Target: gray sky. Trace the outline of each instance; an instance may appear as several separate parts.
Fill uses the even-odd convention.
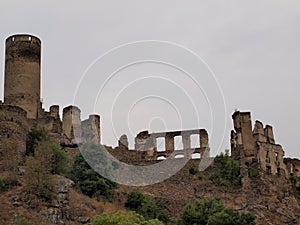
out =
[[[262,0],[240,1],[155,1],[77,1],[5,0],[0,2],[0,17],[1,25],[0,66],[3,72],[4,54],[4,40],[10,35],[17,33],[28,33],[40,37],[42,41],[42,96],[46,110],[51,104],[59,104],[61,108],[73,103],[76,91],[86,76],[96,70],[100,77],[95,82],[99,89],[111,72],[99,67],[104,61],[96,61],[99,57],[115,47],[133,42],[147,40],[159,40],[176,44],[192,51],[205,61],[215,76],[209,77],[204,63],[198,71],[182,52],[156,51],[160,58],[169,57],[178,64],[189,65],[194,77],[198,77],[202,88],[196,87],[189,77],[173,67],[152,63],[131,66],[120,71],[105,86],[101,95],[88,97],[87,90],[85,98],[93,99],[94,109],[81,105],[83,118],[94,111],[102,116],[102,143],[115,146],[116,140],[122,133],[126,132],[133,147],[133,136],[140,130],[151,129],[155,131],[185,129],[203,127],[210,133],[212,151],[216,153],[229,147],[229,132],[232,128],[231,113],[237,108],[242,111],[251,110],[253,123],[256,119],[273,126],[276,141],[282,145],[287,155],[300,158],[299,148],[300,144],[299,131],[300,121],[299,90],[300,30],[300,2],[279,0],[266,1]],[[118,59],[113,53],[109,62],[105,66],[112,64],[122,65],[123,61]],[[141,52],[133,52],[127,48],[127,54],[140,56]],[[3,79],[1,79],[1,99],[3,96]],[[218,83],[222,89],[216,89]],[[223,133],[226,137],[222,143]]]

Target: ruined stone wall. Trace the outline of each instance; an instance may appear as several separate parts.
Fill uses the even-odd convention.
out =
[[[234,126],[234,130],[236,131],[231,132],[231,137],[232,155],[234,159],[240,160],[241,158],[254,157],[256,156],[255,142],[252,131],[251,115],[250,112],[241,112],[237,111],[232,115]]]
[[[296,158],[286,158],[285,157],[284,162],[287,166],[287,169],[288,173],[297,177],[300,178],[300,160]]]
[[[81,111],[78,107],[74,106],[69,106],[65,108],[64,107],[63,112],[62,131],[71,142],[76,143],[81,143]],[[75,140],[75,137],[77,137],[77,140]]]
[[[198,129],[196,130],[172,131],[170,132],[152,133],[150,135],[148,131],[143,131],[137,134],[135,138],[135,149],[131,150],[128,150],[128,141],[126,135],[122,135],[119,141],[119,145],[117,149],[118,152],[113,153],[124,161],[154,161],[162,159],[172,157],[170,158],[185,157],[191,159],[194,153],[199,153],[201,158],[205,158],[209,157],[209,151],[210,153],[207,130],[202,129]],[[193,148],[191,146],[191,135],[195,134],[199,135],[199,140],[200,146]],[[175,149],[175,143],[174,138],[178,136],[182,138],[183,149]],[[158,149],[157,138],[164,138],[164,150]]]
[[[40,116],[41,117],[37,119],[35,123],[42,127],[49,133],[54,133],[61,134],[62,132],[62,123],[59,116],[59,106],[57,105],[52,105],[54,106],[50,106],[50,110],[49,112],[43,111]]]
[[[90,115],[88,119],[83,121],[82,121],[81,125],[82,133],[82,138],[83,142],[91,142],[96,144],[100,144],[100,116],[98,115]]]
[[[259,121],[256,121],[252,132],[251,116],[250,112],[235,112],[232,117],[234,124],[234,131],[231,131],[231,154],[233,158],[240,161],[241,165],[241,172],[242,176],[247,177],[247,169],[246,167],[250,165],[254,162],[258,162],[261,169],[265,171],[269,174],[287,175],[288,173],[285,165],[283,161],[284,151],[281,146],[275,143],[272,126],[268,125],[264,128],[263,123]]]
[[[15,36],[8,37],[6,41],[5,68],[4,104],[7,104],[21,107],[23,109],[27,112],[27,117],[33,119],[37,119],[40,109],[40,72],[41,50],[41,41],[36,37],[29,35],[13,35]]]

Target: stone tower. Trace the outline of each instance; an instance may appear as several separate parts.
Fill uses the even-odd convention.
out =
[[[39,112],[41,108],[40,95],[40,83],[41,75],[40,77],[41,49],[41,42],[39,38],[29,35],[13,35],[6,39],[5,69],[5,72],[4,103],[20,107],[27,112],[27,118],[34,119],[38,118]]]

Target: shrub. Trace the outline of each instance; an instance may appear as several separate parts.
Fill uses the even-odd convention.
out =
[[[189,173],[192,175],[194,175],[200,180],[202,180],[204,178],[203,173],[194,167],[194,165],[191,165],[189,169]]]
[[[200,171],[198,171],[196,177],[197,175],[198,180],[202,180],[204,178],[202,172]]]
[[[53,161],[52,167],[52,171],[50,172],[57,174],[65,174],[68,172],[69,160],[68,160],[66,152],[59,146],[49,142],[50,143],[48,143],[51,149],[52,153],[52,163]]]
[[[198,170],[192,165],[191,165],[189,169],[189,173],[193,175],[195,175],[196,174]]]
[[[111,201],[113,197],[114,191],[117,187],[116,183],[105,178],[100,175],[91,168],[85,160],[81,154],[77,154],[74,158],[73,166],[72,166],[69,177],[74,181],[77,188],[79,188],[82,193],[90,197],[95,197],[99,199]]]
[[[177,225],[235,225],[255,225],[255,218],[252,214],[246,213],[240,213],[236,210],[227,208],[226,209],[219,199],[213,198],[214,199],[203,200],[197,199],[193,205],[187,204],[184,208],[177,221]]]
[[[29,156],[35,156],[36,152],[36,148],[40,145],[42,145],[42,147],[40,148],[49,149],[50,147],[52,156],[49,162],[51,162],[51,173],[58,174],[64,174],[67,172],[68,166],[68,161],[67,156],[64,150],[59,146],[51,142],[49,139],[48,133],[41,127],[39,126],[33,126],[27,136],[26,147],[26,155]]]
[[[250,167],[248,170],[248,176],[251,178],[255,178],[259,177],[259,171],[257,169]]]
[[[105,213],[94,217],[93,216],[91,225],[163,225],[163,223],[156,219],[145,220],[143,216],[140,215],[135,212],[130,212],[126,213],[122,212],[117,212],[117,213],[110,215],[109,215]]]
[[[125,207],[138,213],[143,216],[147,219],[157,219],[165,223],[168,223],[169,219],[167,215],[167,213],[163,206],[161,206],[157,205],[155,201],[150,197],[141,193],[140,191],[134,190],[128,196],[126,204],[125,202]]]
[[[36,125],[32,127],[30,132],[28,133],[26,141],[26,155],[34,155],[34,153],[35,149],[40,141],[42,141],[49,140],[47,132],[41,127],[37,125]]]
[[[297,186],[297,180],[298,180],[296,176],[295,175],[291,175],[290,178],[291,182],[294,188],[295,187]]]
[[[241,184],[240,171],[240,166],[238,161],[232,159],[228,154],[228,153],[225,154],[221,153],[221,154],[215,157],[214,161],[215,169],[212,173],[210,177],[210,178],[214,183],[218,185],[222,185],[227,187],[236,186],[240,186]]]
[[[6,180],[4,178],[0,178],[0,192],[6,191],[8,188],[8,186]]]

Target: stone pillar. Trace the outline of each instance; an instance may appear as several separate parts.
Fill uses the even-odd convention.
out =
[[[166,151],[169,151],[174,150],[175,146],[174,145],[174,137],[173,133],[169,132],[167,132],[165,136],[165,142],[166,148],[165,146]]]
[[[190,149],[191,147],[190,134],[187,134],[183,133],[182,135],[183,149]]]
[[[275,144],[275,142],[273,132],[272,126],[268,125],[267,124],[264,130],[265,135],[267,138],[268,143]]]
[[[59,118],[59,105],[52,105],[50,108],[50,116],[54,117],[55,118]]]
[[[118,144],[119,148],[124,149],[128,149],[128,139],[126,134],[123,134],[120,138],[118,142]]]
[[[236,111],[232,116],[234,124],[234,128],[236,132],[237,136],[237,146],[240,152],[240,150],[242,150],[245,157],[253,157],[257,156],[255,148],[256,147],[255,143],[255,140],[252,132],[251,113],[249,112],[242,112]]]
[[[209,143],[208,134],[206,130],[204,129],[200,129],[199,133],[200,143],[200,148],[204,148],[209,147]]]
[[[261,142],[267,142],[267,139],[264,133],[263,123],[259,121],[255,121],[255,123],[253,133],[255,140]]]
[[[76,142],[77,144],[82,142],[81,137],[81,111],[78,107],[74,106],[69,106],[63,109],[63,132],[67,137],[67,138],[73,142]],[[76,137],[76,141],[75,139]]]

